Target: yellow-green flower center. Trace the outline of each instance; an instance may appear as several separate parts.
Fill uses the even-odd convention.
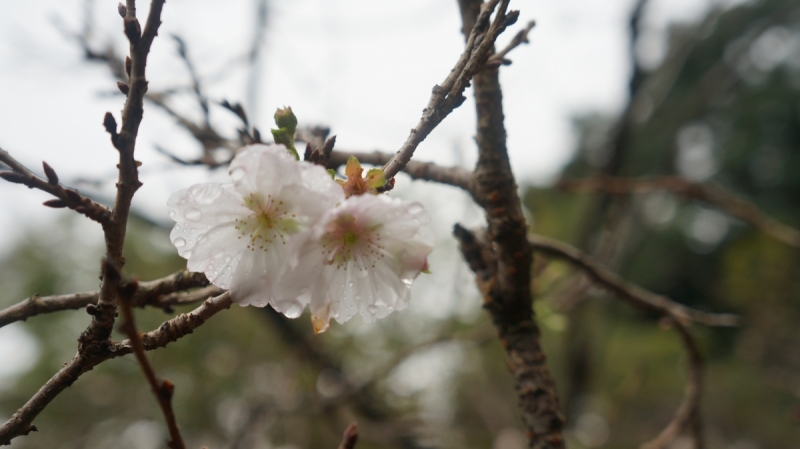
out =
[[[237,219],[235,227],[242,235],[238,238],[247,237],[250,241],[247,248],[253,251],[257,249],[265,251],[273,244],[285,244],[287,236],[294,234],[299,231],[299,224],[296,214],[290,214],[288,206],[281,200],[275,199],[270,195],[264,200],[262,194],[252,193],[247,197],[243,199],[243,204],[255,213],[243,219]]]

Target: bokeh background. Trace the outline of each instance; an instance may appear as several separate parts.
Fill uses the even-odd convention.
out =
[[[722,185],[785,224],[800,226],[800,5],[792,1],[512,1],[524,20],[537,20],[528,45],[511,52],[512,65],[501,69],[511,160],[534,232],[565,240],[589,252],[633,282],[695,308],[739,313],[745,322],[738,329],[693,328],[708,361],[703,416],[709,449],[791,449],[800,443],[800,262],[799,252],[709,205],[664,192],[620,198],[562,192],[553,183],[567,177],[673,175]],[[235,307],[220,314],[187,338],[150,354],[156,370],[176,384],[175,412],[191,448],[333,448],[349,421],[359,421],[362,448],[479,447],[521,449],[526,443],[503,353],[450,233],[453,223],[480,226],[481,212],[458,190],[400,177],[393,195],[423,202],[432,213],[437,245],[431,257],[432,274],[418,278],[411,307],[370,326],[355,320],[314,337],[307,316],[291,321],[267,310]],[[445,78],[463,47],[456,1],[246,0],[228,2],[169,0],[148,67],[151,91],[169,91],[168,105],[196,121],[202,117],[174,36],[182,39],[208,98],[243,103],[253,123],[265,132],[276,106],[291,105],[303,124],[331,126],[339,150],[397,150],[415,124],[434,84]],[[85,49],[127,51],[115,0],[0,2],[0,146],[34,170],[46,159],[65,182],[102,201],[112,197],[116,154],[100,124],[106,110],[118,114],[123,102],[107,64],[87,59]],[[686,360],[677,337],[659,327],[657,320],[588,287],[584,279],[565,264],[537,258],[536,312],[568,422],[570,448],[632,448],[658,434],[682,399]],[[42,207],[43,193],[2,182],[0,194],[0,307],[6,307],[29,296],[96,290],[102,249],[101,229],[76,214]],[[134,359],[124,358],[103,363],[62,394],[35,421],[41,431],[13,441],[12,448],[159,448],[166,436],[163,420]],[[144,185],[134,201],[135,215],[126,244],[127,274],[148,281],[185,267],[169,243],[165,202],[170,193],[196,182],[225,179],[224,171],[178,165],[156,150],[158,146],[187,159],[200,155],[200,145],[162,109],[147,104],[137,149]],[[73,355],[89,317],[84,311],[67,311],[0,328],[0,418],[6,419]],[[470,168],[475,161],[473,106],[467,101],[420,146],[416,159]],[[236,136],[236,117],[212,103],[210,119],[215,128]],[[151,329],[170,316],[159,310],[137,310],[140,328]],[[678,438],[671,448],[689,448],[687,440]]]

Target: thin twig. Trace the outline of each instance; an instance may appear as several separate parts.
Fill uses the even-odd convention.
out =
[[[124,284],[121,289],[119,305],[122,313],[123,322],[121,327],[128,337],[135,356],[164,415],[170,436],[168,447],[175,449],[185,449],[185,445],[179,431],[172,406],[172,398],[174,391],[174,386],[170,381],[158,379],[156,374],[146,355],[144,346],[136,327],[134,315],[131,305],[133,292]],[[135,282],[128,285],[136,286]]]
[[[670,324],[679,334],[688,355],[688,372],[686,389],[683,402],[676,411],[671,421],[656,438],[642,445],[641,449],[665,449],[685,427],[689,426],[694,442],[693,449],[704,449],[704,440],[702,432],[702,422],[700,414],[700,400],[703,382],[703,359],[695,340],[686,327],[678,322],[670,320]]]
[[[688,325],[694,322],[710,326],[737,326],[739,321],[737,315],[709,313],[690,308],[675,302],[668,298],[648,291],[627,282],[619,276],[597,263],[592,257],[561,241],[538,235],[530,235],[529,240],[533,249],[567,261],[584,271],[592,281],[634,305],[650,310],[671,318],[683,325]]]
[[[466,191],[470,191],[471,172],[459,167],[444,167],[431,162],[425,162],[411,161],[403,167],[402,171],[406,173],[413,179],[419,179],[446,184],[458,187]],[[388,163],[392,158],[392,154],[378,151],[368,152],[353,152],[333,151],[326,167],[334,169],[345,164],[347,160],[350,156],[355,156],[362,163],[378,166]]]
[[[479,70],[487,59],[497,37],[511,24],[518,18],[518,11],[506,12],[510,0],[490,0],[480,12],[467,39],[466,47],[453,69],[441,85],[434,86],[432,95],[417,126],[413,128],[406,141],[384,168],[385,178],[390,179],[410,161],[416,148],[447,115],[464,102],[463,93],[472,78]],[[497,7],[495,18],[490,25],[489,18]]]
[[[342,440],[337,449],[354,449],[359,437],[358,427],[356,422],[353,422],[346,428],[343,434]]]
[[[520,45],[529,43],[528,36],[529,32],[535,27],[535,21],[529,21],[525,28],[521,30],[516,34],[505,48],[489,57],[486,63],[486,67],[495,67],[501,65],[507,65],[511,64],[511,61],[505,58],[508,53]]]
[[[161,279],[140,283],[130,302],[133,307],[140,307],[151,306],[167,310],[174,306],[190,304],[223,292],[217,287],[208,285],[208,281],[203,273],[195,273],[183,270]],[[87,292],[63,295],[56,295],[43,297],[35,294],[18,303],[0,311],[0,328],[16,321],[24,321],[34,316],[66,310],[77,309],[97,304],[100,295],[100,291]],[[197,287],[206,287],[199,290],[186,293],[175,293]]]
[[[713,184],[692,182],[680,177],[670,176],[642,178],[595,177],[576,180],[561,180],[556,186],[562,189],[575,192],[602,192],[618,195],[624,195],[648,193],[659,191],[670,191],[680,195],[707,203],[734,217],[744,221],[779,241],[796,248],[800,248],[800,231],[792,227],[781,223],[767,215],[754,204],[732,193],[720,186]]]
[[[108,208],[80,194],[77,190],[66,188],[58,183],[57,175],[53,180],[40,178],[16,160],[6,151],[0,148],[0,162],[11,168],[12,172],[0,172],[0,177],[8,181],[21,184],[47,192],[58,198],[59,203],[48,201],[43,204],[47,206],[56,208],[63,207],[68,207],[101,224],[105,224],[110,220],[111,212]]]
[[[117,343],[108,342],[103,345],[96,345],[94,351],[83,353],[79,352],[52,377],[7,421],[0,428],[0,445],[8,445],[13,438],[38,430],[32,423],[38,414],[65,389],[72,385],[80,376],[106,360],[123,356],[134,352],[130,339]],[[228,293],[207,299],[201,306],[188,313],[181,314],[163,323],[155,330],[143,334],[141,340],[146,351],[161,348],[191,333],[215,314],[231,306],[232,302]]]
[[[103,227],[105,236],[106,252],[102,274],[102,282],[97,307],[97,313],[93,315],[92,321],[79,339],[79,352],[87,352],[89,346],[108,340],[112,330],[116,312],[115,301],[116,291],[120,281],[118,274],[124,264],[123,249],[127,227],[127,222],[133,196],[141,185],[137,175],[139,162],[134,159],[134,153],[139,127],[143,117],[143,99],[148,87],[148,82],[145,75],[148,54],[161,22],[161,14],[164,0],[152,0],[143,32],[135,13],[136,9],[134,0],[127,0],[123,28],[130,45],[129,69],[127,98],[122,114],[122,124],[118,133],[112,114],[107,113],[104,123],[111,137],[112,143],[119,153],[117,192],[110,220]]]

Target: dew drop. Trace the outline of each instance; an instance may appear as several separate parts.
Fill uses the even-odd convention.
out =
[[[364,269],[358,272],[358,276],[362,278],[363,278],[367,277],[369,273],[368,270]]]
[[[411,286],[413,281],[411,279],[405,278],[407,279],[402,279],[403,284],[408,285],[406,286]]]
[[[200,220],[202,217],[202,211],[196,208],[189,208],[184,211],[184,217],[189,220],[194,221]]]
[[[303,309],[303,304],[296,300],[291,302],[284,312],[283,312],[286,317],[291,318],[295,318],[299,317],[302,313]]]
[[[214,269],[214,265],[213,264],[209,264],[207,270],[209,270],[209,271]]]
[[[408,213],[413,214],[417,214],[423,211],[423,207],[419,204],[418,203],[414,203],[410,205],[408,209]]]
[[[180,248],[185,246],[186,244],[186,240],[182,238],[179,237],[173,241],[173,245],[177,248]]]
[[[215,277],[219,275],[219,271],[218,270],[214,270],[213,272],[213,276],[215,276]]]
[[[369,313],[374,315],[378,311],[378,307],[376,305],[372,304],[367,307],[367,310]]]
[[[226,256],[224,259],[225,264],[226,263],[229,263],[231,261],[231,257],[230,256]]]
[[[348,286],[352,287],[354,286],[354,282],[353,281],[349,281],[348,284]]]
[[[176,216],[176,212],[173,210],[172,209],[169,213],[169,215],[172,219],[173,218]]]
[[[174,229],[176,231],[180,231],[181,229],[182,228],[178,225],[176,225]]]
[[[244,168],[238,167],[233,169],[229,172],[230,176],[233,181],[238,181],[244,178],[246,173]]]

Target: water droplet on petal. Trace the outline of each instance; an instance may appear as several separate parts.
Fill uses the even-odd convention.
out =
[[[288,307],[284,310],[283,314],[289,318],[296,318],[301,315],[304,308],[303,304],[295,300],[290,303]]]
[[[214,265],[213,264],[209,264],[207,270],[209,270],[209,271],[214,269]]]
[[[224,259],[225,264],[226,263],[229,263],[231,261],[231,257],[230,256],[226,256]]]
[[[402,281],[405,285],[410,286],[412,285],[412,279],[404,278],[406,279],[402,279]]]
[[[219,271],[218,270],[214,270],[213,272],[213,276],[215,276],[215,277],[219,275]]]
[[[354,282],[353,281],[349,281],[348,284],[348,286],[352,287],[354,286]]]
[[[179,237],[173,241],[173,245],[177,248],[180,248],[185,246],[186,244],[186,240],[182,238]]]
[[[378,311],[378,307],[376,305],[372,304],[367,307],[367,310],[369,313],[374,315]]]
[[[363,278],[368,276],[369,273],[368,270],[364,269],[358,272],[358,276]]]
[[[408,208],[408,213],[413,214],[417,214],[423,211],[423,207],[420,204],[416,203],[412,203]]]
[[[170,212],[169,210],[169,215],[172,219],[173,218],[176,216],[176,211],[172,210]]]
[[[190,208],[184,211],[184,217],[189,220],[194,221],[200,220],[202,217],[202,211],[196,208]]]
[[[246,172],[244,168],[240,167],[236,167],[229,172],[230,176],[233,181],[238,181],[244,178],[246,174]]]

